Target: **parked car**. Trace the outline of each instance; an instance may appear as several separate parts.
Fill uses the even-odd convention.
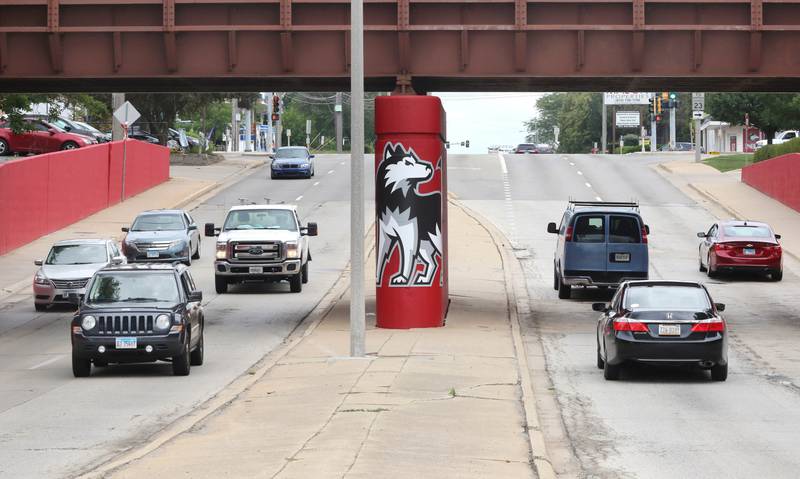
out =
[[[242,205],[230,208],[222,228],[217,229],[213,223],[205,223],[205,236],[210,237],[217,236],[216,251],[216,260],[214,265],[216,293],[220,294],[227,293],[229,285],[249,281],[270,282],[289,281],[291,293],[302,292],[302,285],[309,281],[309,269],[308,264],[311,259],[309,236],[316,236],[318,232],[316,223],[310,223],[305,227],[301,226],[295,206],[289,205]]]
[[[82,124],[76,121],[58,117],[56,118],[52,118],[45,115],[29,115],[25,117],[32,120],[41,120],[49,123],[57,127],[66,132],[77,134],[94,139],[96,142],[100,143],[108,141],[106,135],[98,130],[84,123]]]
[[[110,266],[98,271],[89,282],[86,294],[82,300],[77,300],[78,310],[71,321],[72,369],[75,377],[90,376],[92,366],[104,367],[111,363],[137,363],[170,360],[174,375],[189,375],[191,366],[201,366],[204,361],[204,314],[202,306],[202,292],[197,289],[188,268],[183,265],[156,264],[152,265],[126,265]]]
[[[725,320],[719,313],[725,310],[725,304],[714,303],[708,291],[702,284],[694,282],[660,281],[631,281],[622,283],[609,305],[602,303],[593,303],[593,310],[603,313],[598,321],[596,330],[597,346],[597,367],[604,370],[604,377],[608,380],[618,379],[622,367],[629,362],[639,362],[663,365],[694,365],[710,370],[712,379],[718,381],[726,381],[728,373],[727,340],[727,329]]]
[[[271,178],[274,179],[281,177],[301,177],[310,178],[315,175],[314,163],[313,159],[315,155],[311,154],[306,147],[299,147],[293,146],[278,148],[274,155],[271,155],[272,160],[271,165]]]
[[[106,142],[110,142],[112,138],[112,134],[103,132],[92,126],[87,123],[79,121],[72,120],[71,122],[86,130],[90,131],[94,136],[100,143]]]
[[[70,150],[98,143],[93,139],[85,136],[67,132],[45,121],[36,119],[25,119],[28,130],[21,133],[14,133],[10,127],[9,121],[0,121],[0,156],[12,153],[32,153],[36,154],[53,152],[61,150]]]
[[[769,275],[773,281],[781,281],[783,276],[783,261],[782,248],[779,242],[781,235],[775,234],[771,227],[765,223],[750,221],[731,221],[717,222],[706,232],[700,232],[696,234],[701,240],[699,247],[699,268],[701,272],[706,271],[709,277],[713,277],[722,272],[755,272]]]
[[[538,153],[543,154],[551,154],[555,153],[555,149],[552,145],[541,143],[543,144],[537,144],[536,147],[538,151]]]
[[[537,145],[528,143],[521,143],[523,144],[518,144],[514,151],[515,154],[538,154],[539,152]]]
[[[160,140],[154,135],[148,132],[140,130],[134,130],[128,132],[128,138],[137,140],[142,141],[153,144],[160,144]]]
[[[192,148],[199,147],[201,143],[200,140],[192,136],[187,135],[183,132],[186,139],[186,145],[183,145],[181,141],[181,131],[171,128],[169,130],[169,138],[171,141],[175,141],[178,146],[182,148]]]
[[[553,222],[549,223],[547,231],[558,235],[554,263],[554,287],[561,299],[571,298],[571,289],[573,285],[615,287],[624,281],[649,279],[648,238],[649,228],[642,220],[637,203],[570,201],[559,226]]]
[[[179,261],[191,266],[192,259],[200,259],[200,246],[201,240],[197,225],[188,212],[181,210],[168,210],[164,209],[141,212],[136,218],[130,228],[123,226],[122,231],[127,233],[122,243],[122,249],[129,262],[174,262]]]
[[[70,295],[83,295],[88,281],[97,270],[112,264],[125,264],[126,260],[119,250],[115,242],[109,239],[77,239],[59,241],[52,246],[45,260],[36,260],[35,264],[40,267],[35,274],[33,283],[34,303],[36,311],[44,311],[48,306],[59,303],[70,304]]]
[[[800,131],[796,130],[787,130],[776,133],[775,137],[772,141],[772,144],[779,144],[784,143],[793,139],[800,137]],[[768,139],[762,139],[755,142],[758,148],[768,145]]]

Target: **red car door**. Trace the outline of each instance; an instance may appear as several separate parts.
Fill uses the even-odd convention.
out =
[[[18,134],[13,132],[5,123],[2,128],[8,143],[9,149],[12,152],[26,153],[31,151],[34,138],[31,131],[26,131]]]
[[[60,150],[61,138],[59,132],[45,123],[36,121],[38,122],[33,122],[34,130],[31,132],[34,137],[33,150],[38,153],[46,153]]]

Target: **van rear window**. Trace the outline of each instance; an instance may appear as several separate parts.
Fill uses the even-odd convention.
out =
[[[601,243],[605,242],[605,220],[604,216],[581,215],[576,218],[573,239],[576,242]]]
[[[635,217],[629,216],[612,216],[610,217],[609,240],[610,243],[639,243],[641,240],[641,234],[638,221]]]

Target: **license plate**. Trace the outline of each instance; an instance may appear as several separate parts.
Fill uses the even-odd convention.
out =
[[[62,297],[66,298],[73,294],[79,294],[79,290],[75,289],[71,289],[67,290],[63,290],[61,294],[63,296]]]
[[[755,248],[745,248],[744,250],[744,254],[747,255],[755,255],[756,253],[756,252]]]
[[[249,273],[252,274],[262,274],[263,272],[263,267],[260,267],[253,266],[249,267]]]
[[[659,336],[680,336],[681,332],[681,328],[680,325],[659,324],[658,332]]]
[[[137,338],[133,337],[117,337],[116,340],[116,349],[137,349]]]
[[[159,258],[159,253],[158,251],[150,250],[148,251],[147,252],[147,258]]]
[[[630,262],[630,254],[628,253],[615,253],[614,256],[614,261],[617,262]]]

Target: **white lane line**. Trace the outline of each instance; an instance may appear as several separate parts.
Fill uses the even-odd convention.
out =
[[[344,165],[347,164],[343,161],[344,162],[340,162],[340,165]]]
[[[334,172],[334,170],[329,170],[327,174],[333,174]]]
[[[600,201],[601,202],[603,201],[601,197],[599,196],[597,196],[595,197],[596,201]]]
[[[577,171],[577,174],[582,176],[584,174],[580,171]]]
[[[575,163],[573,162],[568,163],[572,166],[575,166]]]
[[[65,356],[63,355],[57,355],[53,357],[40,363],[29,368],[29,370],[34,370],[55,362],[59,360]]]
[[[321,183],[318,181],[312,184],[314,185],[311,186],[317,186]]]
[[[504,175],[508,173],[507,165],[503,155],[500,153],[498,153],[498,159],[500,163],[501,170]]]
[[[295,200],[295,202],[299,202],[303,197],[303,195],[298,196]]]
[[[586,182],[585,185],[587,188],[591,188],[593,186],[590,183]]]

